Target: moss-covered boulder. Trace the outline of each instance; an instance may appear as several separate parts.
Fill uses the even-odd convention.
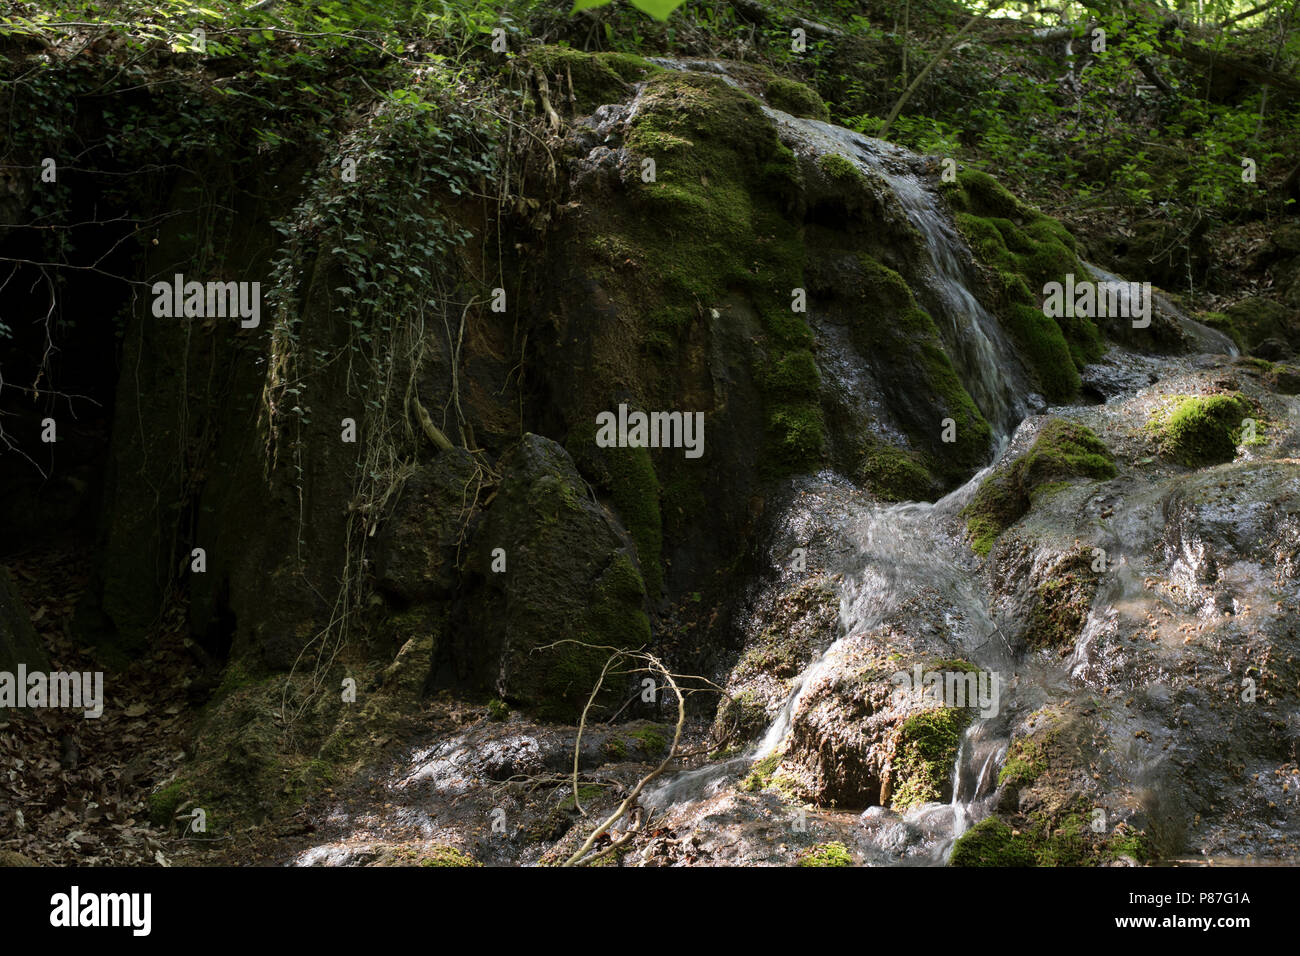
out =
[[[1094,705],[1069,702],[1039,710],[1020,722],[998,779],[1000,789],[996,814],[971,828],[956,841],[949,862],[955,866],[1099,866],[1117,862],[1142,863],[1152,855],[1143,810],[1098,770],[1098,752],[1106,746],[1107,736]]]
[[[1200,467],[1230,461],[1234,458],[1245,420],[1259,417],[1252,403],[1239,393],[1196,396],[1176,396],[1163,403],[1148,420],[1147,430],[1157,444],[1161,455],[1189,467]]]
[[[1296,308],[1263,296],[1251,296],[1229,306],[1221,313],[1212,313],[1206,317],[1207,323],[1231,336],[1242,351],[1275,361],[1294,358],[1300,338],[1300,312]]]
[[[1105,480],[1115,477],[1116,469],[1113,457],[1101,439],[1087,427],[1076,422],[1053,418],[1044,423],[1028,451],[1009,464],[1000,466],[987,476],[964,511],[972,548],[978,553],[987,555],[998,536],[1028,511],[1035,495],[1062,482],[1078,478]]]
[[[766,84],[764,95],[770,105],[793,115],[825,121],[829,119],[829,110],[818,93],[810,87],[795,80],[783,77],[774,77]]]
[[[447,640],[439,645],[433,679],[438,686],[463,686],[558,719],[576,718],[592,691],[612,647],[640,647],[651,640],[645,587],[632,544],[610,514],[594,500],[568,453],[553,440],[527,434],[498,464],[504,478],[473,535],[466,561],[467,583],[455,605]]]

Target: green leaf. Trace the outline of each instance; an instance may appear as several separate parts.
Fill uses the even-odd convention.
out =
[[[630,0],[634,6],[661,21],[666,21],[672,12],[686,0]]]
[[[575,0],[574,6],[570,14],[585,10],[607,5],[612,1],[610,0]]]

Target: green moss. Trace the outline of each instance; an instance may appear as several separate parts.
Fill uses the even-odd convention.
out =
[[[880,444],[865,455],[858,468],[858,478],[872,490],[877,496],[886,501],[903,501],[924,499],[935,485],[935,479],[918,454],[906,449]]]
[[[977,257],[997,275],[998,315],[1038,378],[1044,395],[1053,402],[1062,402],[1073,396],[1079,388],[1079,370],[1086,364],[1097,360],[1104,352],[1104,343],[1097,325],[1086,317],[1047,317],[1039,306],[1039,291],[1050,281],[1063,281],[1066,274],[1085,275],[1077,256],[1075,240],[1059,222],[1020,202],[988,174],[976,171],[964,171],[945,190],[951,205],[957,210],[956,221]]]
[[[610,490],[616,508],[636,545],[647,592],[656,598],[662,589],[662,521],[660,509],[660,488],[648,447],[622,447],[606,449],[605,458],[610,474]]]
[[[583,113],[591,112],[600,105],[620,102],[631,93],[630,83],[661,69],[641,58],[627,53],[587,53],[560,46],[538,46],[527,51],[527,58],[541,69],[551,80],[550,96],[553,106],[559,107],[564,102],[571,80],[576,108]]]
[[[1028,453],[1021,459],[1025,484],[1030,495],[1039,487],[1054,479],[1085,477],[1101,480],[1109,480],[1117,474],[1113,457],[1104,443],[1092,430],[1081,424],[1060,419],[1051,419],[1042,426]]]
[[[1122,857],[1128,857],[1140,864],[1144,864],[1152,860],[1155,854],[1151,841],[1147,834],[1136,830],[1124,824],[1120,824],[1110,838],[1105,842],[1103,853],[1108,860],[1116,860]]]
[[[625,743],[620,739],[616,737],[611,737],[606,741],[605,748],[606,752],[615,760],[622,760],[626,758],[627,754],[627,748]]]
[[[1080,375],[1069,346],[1057,322],[1044,314],[1040,309],[1020,303],[1011,303],[1003,310],[1004,322],[1037,375],[1044,397],[1055,403],[1065,402],[1078,391],[1081,381]]]
[[[1148,835],[1123,824],[1107,838],[1090,831],[1088,809],[1078,800],[1069,809],[1056,815],[1036,814],[1023,832],[1016,833],[998,816],[989,817],[970,829],[956,841],[949,863],[953,866],[1070,866],[1095,865],[1127,855],[1141,864],[1153,856]]]
[[[626,292],[630,299],[645,298],[647,313],[672,320],[655,323],[655,348],[665,355],[701,306],[739,293],[752,302],[763,323],[765,360],[756,373],[764,392],[768,445],[767,470],[783,475],[818,468],[824,456],[825,428],[818,403],[818,379],[810,350],[814,337],[802,317],[791,312],[791,291],[802,286],[802,243],[797,231],[790,228],[783,214],[800,189],[798,165],[792,152],[781,144],[757,100],[715,77],[680,72],[652,76],[645,84],[640,108],[625,141],[631,153],[656,159],[656,182],[637,184],[621,228],[653,283]]]
[[[1204,396],[1177,396],[1154,412],[1147,424],[1147,430],[1156,440],[1161,455],[1189,467],[1199,467],[1234,460],[1244,420],[1256,416],[1253,406],[1243,395],[1235,393]]]
[[[668,742],[662,732],[663,728],[652,728],[648,727],[632,731],[628,736],[637,740],[648,754],[652,756],[661,756],[667,752]]]
[[[989,817],[968,830],[955,842],[949,862],[950,866],[969,867],[1021,867],[1034,866],[1037,862],[1029,840],[1015,833],[998,817]]]
[[[795,80],[782,77],[775,77],[766,84],[764,95],[770,105],[775,108],[799,117],[808,117],[824,121],[829,120],[829,110],[819,94],[808,86]]]
[[[419,861],[418,865],[424,867],[479,867],[483,865],[463,852],[453,847],[439,844],[422,851],[418,857]]]
[[[777,398],[800,397],[815,395],[820,385],[821,377],[812,353],[806,349],[794,349],[784,354],[770,364],[763,377],[763,386],[766,393]]]
[[[832,153],[826,153],[817,158],[818,166],[827,176],[832,181],[845,186],[866,182],[861,170],[851,161],[842,155]]]
[[[740,785],[740,789],[747,792],[754,792],[765,789],[771,784],[776,770],[781,761],[781,755],[775,752],[752,765],[750,773]]]
[[[956,424],[956,441],[944,446],[944,454],[922,458],[871,460],[874,448],[863,463],[865,478],[898,479],[919,474],[917,465],[951,483],[962,479],[985,460],[991,440],[991,429],[959,378],[943,346],[939,332],[929,314],[919,308],[903,277],[866,254],[855,256],[860,270],[858,282],[864,309],[850,330],[855,343],[864,353],[886,357],[917,391],[934,395],[943,414]],[[942,430],[941,420],[903,422],[914,448],[934,446],[934,439]],[[882,482],[882,486],[896,494],[902,489]]]
[[[1005,762],[998,775],[998,786],[1024,787],[1029,786],[1041,776],[1047,768],[1047,759],[1045,741],[1032,737],[1024,737],[1016,740],[1011,747]]]
[[[823,458],[825,440],[825,426],[821,405],[811,402],[775,404],[769,406],[767,421],[769,449],[769,465],[779,473],[793,473],[809,470]]]
[[[802,867],[853,867],[853,859],[847,847],[842,842],[834,841],[812,847],[799,857],[798,865]]]
[[[150,794],[146,801],[149,820],[155,827],[168,828],[172,825],[177,808],[187,799],[187,785],[181,781],[176,781]]]
[[[987,556],[997,536],[1027,513],[1034,496],[1045,492],[1064,480],[1080,477],[1107,480],[1116,475],[1114,460],[1103,442],[1087,426],[1059,419],[1051,419],[1041,427],[1029,451],[1009,465],[998,468],[987,477],[963,512],[973,550]]]
[[[1081,549],[1069,554],[1052,567],[1049,577],[1037,586],[1026,632],[1026,640],[1030,647],[1072,648],[1085,622],[1097,589],[1097,573],[1092,570],[1092,558],[1089,551]]]
[[[506,702],[499,699],[494,698],[488,701],[487,707],[489,718],[495,721],[503,721],[508,717],[510,709]]]
[[[959,745],[962,731],[970,719],[969,709],[941,707],[913,715],[904,722],[897,733],[893,766],[893,788],[890,801],[891,807],[902,810],[927,802],[947,800],[951,795],[951,776]]]

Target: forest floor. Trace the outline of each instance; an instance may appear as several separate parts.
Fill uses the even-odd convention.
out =
[[[146,797],[153,787],[166,780],[184,759],[184,748],[194,716],[186,691],[198,667],[185,648],[185,607],[172,601],[147,643],[153,650],[118,670],[105,672],[102,716],[95,718],[55,708],[10,709],[0,731],[0,760],[7,768],[0,776],[0,817],[15,820],[14,830],[0,835],[0,850],[17,851],[39,865],[168,865],[182,842],[150,823]],[[72,638],[76,608],[89,582],[90,549],[78,541],[33,549],[8,561],[32,620],[49,653],[52,672],[90,672],[105,669]]]

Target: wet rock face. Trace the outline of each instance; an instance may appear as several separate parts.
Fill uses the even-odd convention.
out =
[[[433,676],[434,686],[468,686],[556,716],[575,717],[591,693],[609,652],[568,643],[546,647],[561,640],[620,647],[646,645],[650,638],[644,584],[631,547],[606,509],[595,502],[567,452],[557,443],[537,435],[527,435],[498,464],[504,476],[495,497],[474,532],[465,567],[466,581],[454,607],[448,639],[440,645]]]
[[[949,709],[914,688],[913,674],[966,668],[934,623],[942,616],[940,595],[931,593],[907,603],[881,627],[842,639],[821,659],[795,703],[788,744],[781,757],[780,773],[789,777],[797,790],[818,805],[857,809],[876,805],[904,807],[926,800],[945,800],[951,797],[951,772],[958,742],[955,737],[936,747],[928,722]],[[953,727],[957,731],[969,720],[969,712],[952,707]]]
[[[470,454],[463,449],[452,449],[421,466],[405,481],[397,501],[376,543],[374,555],[374,571],[377,588],[404,602],[450,599],[458,581],[457,553],[463,543],[463,533],[471,515],[477,508],[485,478]]]
[[[1037,863],[1103,865],[1132,860],[1203,854],[1271,856],[1293,854],[1300,836],[1294,821],[1298,682],[1295,560],[1300,502],[1290,401],[1267,391],[1267,376],[1228,376],[1217,362],[1197,361],[1190,368],[1166,367],[1155,384],[1083,414],[1083,418],[1115,452],[1119,475],[1104,486],[1072,485],[1036,499],[1026,515],[999,539],[989,569],[998,615],[1024,623],[1020,701],[1038,709],[1017,714],[994,811],[998,819],[959,842],[953,861],[1023,858]],[[1239,390],[1264,439],[1236,444],[1226,464],[1184,464],[1162,455],[1146,423],[1186,396],[1218,395],[1226,388]],[[1075,585],[1095,594],[1087,601],[1067,599]],[[1051,641],[1034,639],[1040,624],[1050,624]],[[1064,602],[1043,606],[1045,585]],[[1055,673],[1052,658],[1060,658],[1067,678]]]

